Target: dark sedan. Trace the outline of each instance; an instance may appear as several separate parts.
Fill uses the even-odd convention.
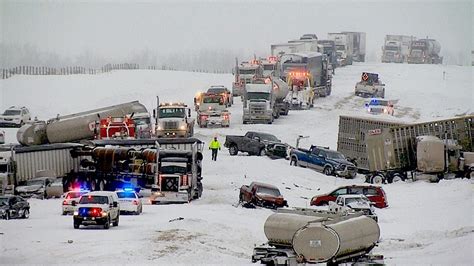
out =
[[[30,205],[26,200],[21,197],[12,195],[7,195],[5,196],[0,196],[0,217],[6,220],[13,218],[22,218],[26,219],[29,218],[30,209]]]

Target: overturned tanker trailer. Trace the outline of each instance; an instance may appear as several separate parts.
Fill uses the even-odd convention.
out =
[[[380,236],[380,229],[377,223],[372,219],[359,213],[346,215],[342,215],[309,209],[283,209],[268,217],[264,225],[264,232],[268,240],[267,244],[254,248],[254,253],[252,257],[252,262],[259,261],[264,264],[275,265],[298,265],[306,263],[320,263],[335,264],[349,262],[373,261],[373,257],[367,255],[376,245]]]
[[[77,142],[83,140],[88,140],[93,139],[98,133],[99,119],[109,117],[121,117],[128,116],[133,114],[133,120],[141,127],[151,128],[149,114],[145,106],[136,101],[120,104],[92,110],[73,114],[61,116],[46,121],[38,121],[26,124],[19,129],[17,133],[17,139],[19,143],[25,146],[39,145],[43,144],[54,143]]]

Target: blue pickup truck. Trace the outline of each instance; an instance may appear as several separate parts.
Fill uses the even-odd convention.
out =
[[[312,168],[316,170],[320,171],[327,175],[333,175],[348,178],[354,178],[357,173],[357,168],[354,164],[350,162],[340,153],[336,151],[331,150],[326,147],[321,147],[312,145],[309,150],[300,148],[296,149],[292,149],[290,153],[290,165],[306,167]]]

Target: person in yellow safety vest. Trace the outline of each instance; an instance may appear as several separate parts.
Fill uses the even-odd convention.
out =
[[[212,152],[212,160],[216,161],[217,159],[217,154],[219,149],[220,151],[221,147],[221,146],[218,140],[217,141],[217,137],[213,137],[215,138],[210,142],[209,147],[209,148]]]

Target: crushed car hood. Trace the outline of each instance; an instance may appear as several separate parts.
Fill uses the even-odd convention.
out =
[[[16,188],[17,192],[30,193],[35,192],[42,188],[44,186],[40,185],[31,185],[29,186],[20,186]]]

